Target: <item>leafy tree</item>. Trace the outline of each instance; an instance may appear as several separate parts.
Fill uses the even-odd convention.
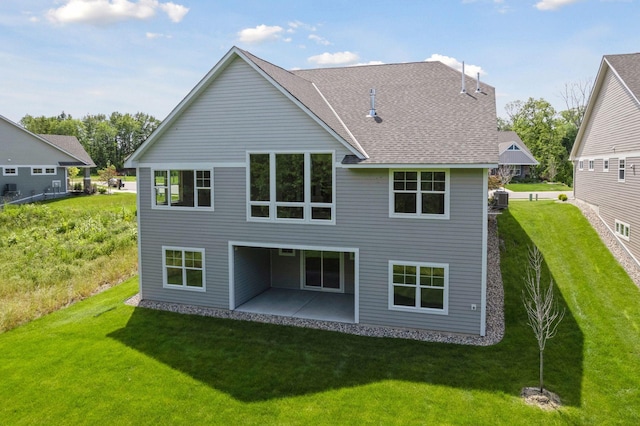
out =
[[[98,173],[100,181],[105,183],[106,184],[108,193],[111,194],[111,186],[109,185],[109,181],[116,178],[117,174],[116,169],[114,165],[108,165],[108,166],[98,171]]]
[[[69,179],[72,181],[76,178],[79,173],[80,169],[77,167],[73,166],[67,168],[67,171]]]

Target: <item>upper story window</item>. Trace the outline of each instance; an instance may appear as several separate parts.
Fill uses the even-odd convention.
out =
[[[333,153],[270,153],[248,153],[249,160],[247,195],[248,199],[247,220],[276,220],[306,223],[335,223],[334,178]]]
[[[589,171],[593,171],[594,169],[594,161],[595,160],[592,159],[588,160],[588,169]]]
[[[165,169],[153,171],[154,187],[154,206],[160,207],[181,208],[202,208],[213,209],[213,170],[199,170]]]
[[[391,170],[390,175],[390,217],[411,217],[449,219],[449,170]]]
[[[584,162],[583,160],[579,160],[578,164],[578,168],[579,170],[583,170],[584,168]]]
[[[34,175],[55,175],[56,173],[56,168],[54,167],[32,167],[31,170],[31,174]]]
[[[603,162],[603,172],[608,172],[609,170],[609,159],[604,159]]]
[[[3,175],[6,176],[17,176],[18,174],[18,168],[16,167],[3,167]]]
[[[625,163],[626,163],[625,159],[619,159],[618,168],[618,181],[620,182],[624,182],[625,180]]]

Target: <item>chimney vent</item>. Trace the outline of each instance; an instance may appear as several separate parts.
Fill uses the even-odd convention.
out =
[[[375,98],[376,92],[374,88],[370,88],[370,110],[367,116],[365,116],[369,118],[376,117],[377,115],[375,108]]]
[[[481,93],[480,82],[480,74],[478,71],[477,76],[476,94],[477,93]]]
[[[462,64],[461,91],[460,93],[463,94],[467,93],[466,90],[465,71],[465,64],[463,60]]]

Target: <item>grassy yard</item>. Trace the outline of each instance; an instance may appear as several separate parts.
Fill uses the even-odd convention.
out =
[[[176,314],[126,306],[121,302],[137,291],[135,279],[57,312],[0,335],[0,399],[0,419],[7,424],[335,424],[640,424],[640,292],[623,272],[575,207],[565,204],[512,202],[510,208],[498,219],[503,249],[502,267],[505,284],[506,335],[502,342],[492,347],[473,347],[353,336],[314,330]],[[545,279],[552,275],[558,285],[560,301],[568,310],[557,337],[549,342],[546,353],[546,386],[563,398],[564,407],[555,413],[524,405],[519,396],[521,387],[537,385],[537,348],[521,304],[522,275],[528,245],[537,244],[548,261]]]
[[[0,332],[58,309],[66,304],[89,296],[102,286],[119,282],[134,275],[137,270],[137,231],[135,211],[135,194],[104,195],[73,197],[45,203],[16,206],[6,206],[0,213],[0,317]]]
[[[573,189],[565,184],[559,183],[547,183],[544,182],[540,183],[511,183],[506,185],[506,189],[516,192],[535,192],[558,191],[570,191]]]

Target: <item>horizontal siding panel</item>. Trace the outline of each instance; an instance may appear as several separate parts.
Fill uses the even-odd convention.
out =
[[[369,170],[337,169],[337,225],[306,225],[246,222],[245,216],[245,168],[215,168],[214,173],[214,211],[198,212],[151,209],[151,170],[143,168],[139,172],[139,190],[143,201],[140,206],[142,257],[142,289],[144,298],[175,301],[224,308],[228,306],[228,240],[289,245],[307,245],[358,248],[360,255],[360,319],[362,323],[405,327],[409,326],[477,334],[480,328],[482,232],[483,221],[481,210],[486,197],[482,185],[482,170],[451,170],[451,220],[405,219],[389,218],[389,195],[388,170]],[[388,311],[388,260],[398,260],[448,263],[450,269],[449,316]],[[160,248],[163,244],[206,248],[207,293],[194,295],[162,288]],[[476,312],[469,309],[472,302],[478,306]],[[473,210],[478,213],[468,217]]]

